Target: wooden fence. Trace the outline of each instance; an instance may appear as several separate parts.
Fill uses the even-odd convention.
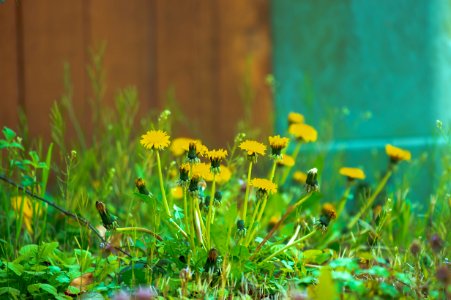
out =
[[[131,1],[109,0],[6,0],[0,7],[0,126],[18,127],[18,107],[22,107],[28,117],[31,135],[49,138],[50,126],[49,114],[51,105],[63,93],[63,63],[68,62],[71,67],[76,113],[84,125],[88,123],[89,112],[90,82],[85,69],[90,58],[88,49],[104,41],[107,45],[104,63],[107,85],[105,103],[112,105],[115,92],[122,87],[133,85],[139,89],[141,112],[145,113],[152,109],[162,109],[169,88],[174,88],[178,104],[189,119],[193,127],[201,128],[202,133],[212,144],[223,145],[232,139],[237,121],[244,117],[242,96],[245,81],[252,88],[254,100],[252,107],[252,123],[267,132],[272,127],[268,117],[272,109],[271,93],[265,82],[265,77],[270,71],[270,46],[269,3],[265,0],[244,1],[240,0],[135,0]],[[189,134],[191,130],[184,128],[177,128],[179,134]]]

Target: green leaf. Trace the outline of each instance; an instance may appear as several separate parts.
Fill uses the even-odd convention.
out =
[[[19,251],[19,254],[25,258],[33,257],[37,255],[38,251],[38,245],[34,244],[24,245]]]
[[[16,136],[16,133],[11,129],[5,126],[2,131],[7,141],[11,142]]]
[[[39,283],[37,284],[33,284],[28,286],[27,289],[30,293],[34,295],[39,294],[40,289],[41,290],[46,292],[56,297],[58,297],[57,289],[51,285],[49,284]]]
[[[20,295],[20,291],[14,288],[10,287],[3,287],[1,288],[0,289],[0,295],[7,294],[11,295],[14,299],[17,299],[17,295],[18,296]]]
[[[394,286],[389,284],[385,282],[381,282],[379,286],[383,294],[388,295],[393,298],[396,298],[400,295]]]
[[[318,279],[318,284],[315,289],[315,295],[314,299],[325,299],[323,300],[329,299],[327,300],[339,299],[336,286],[332,279],[332,273],[330,269],[328,268],[322,268],[320,275]]]
[[[12,262],[7,262],[6,265],[8,269],[15,273],[15,274],[19,276],[23,273],[24,269],[24,267],[20,264]]]
[[[236,245],[232,250],[232,254],[235,258],[236,256],[240,261],[244,261],[248,259],[250,255],[249,251],[246,246],[240,245]]]
[[[63,284],[70,283],[70,279],[67,275],[63,274],[59,274],[61,275],[58,275],[55,279],[58,283]]]

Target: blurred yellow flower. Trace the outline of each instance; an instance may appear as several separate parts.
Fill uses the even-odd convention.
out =
[[[289,125],[301,123],[305,122],[304,121],[304,116],[302,114],[294,112],[290,112],[288,116],[288,121]]]
[[[17,196],[11,198],[11,203],[12,207],[16,212],[18,215],[20,212],[21,206],[23,205],[22,215],[23,217],[23,222],[25,225],[26,230],[31,234],[33,233],[32,223],[33,211],[33,206],[32,202],[30,198],[25,196]]]
[[[159,130],[150,130],[145,134],[141,136],[141,140],[140,142],[146,149],[153,150],[163,150],[169,146],[170,142],[169,138],[170,138],[166,132]]]
[[[267,179],[263,178],[253,178],[250,185],[256,188],[261,191],[263,191],[267,193],[275,193],[277,190],[277,185],[271,181]]]
[[[291,167],[295,165],[295,161],[293,157],[289,155],[285,154],[282,157],[282,159],[278,160],[277,163],[280,167],[281,166]]]
[[[181,199],[183,196],[183,188],[180,186],[176,186],[172,188],[171,189],[171,194],[172,198],[177,199]]]
[[[295,171],[293,175],[293,180],[301,184],[306,184],[307,174],[301,171]]]
[[[356,179],[365,179],[365,174],[363,170],[359,168],[355,168],[341,167],[339,171],[340,174],[347,177],[347,178],[351,180]]]
[[[385,148],[386,150],[386,154],[390,157],[391,161],[395,163],[399,161],[404,160],[408,161],[411,159],[411,155],[410,151],[406,150],[387,144]]]
[[[212,150],[208,151],[207,155],[210,160],[211,164],[210,167],[211,172],[218,174],[220,171],[220,164],[223,159],[227,156],[227,150],[221,149],[217,150]]]
[[[190,138],[180,137],[181,138],[176,138],[171,142],[170,149],[173,155],[177,157],[183,155],[188,151],[190,143],[195,141],[195,140]]]
[[[213,181],[213,175],[210,171],[210,165],[206,163],[200,163],[193,166],[193,174],[194,174],[204,179],[204,180],[209,182]],[[221,163],[219,173],[216,174],[216,178],[215,179],[218,184],[223,184],[229,181],[232,175],[232,173],[230,169],[226,166],[222,164]]]
[[[259,142],[252,140],[245,140],[247,141],[243,141],[239,146],[239,148],[245,151],[246,151],[248,156],[252,156],[257,154],[260,155],[264,155],[266,150],[266,146],[263,144]]]
[[[292,124],[289,128],[289,133],[293,135],[296,139],[306,142],[315,142],[317,139],[317,131],[311,126],[306,124],[300,123],[298,124]]]
[[[270,136],[269,139],[269,143],[272,151],[271,155],[274,157],[279,158],[281,158],[281,150],[288,146],[289,140],[289,139],[285,137],[280,137],[280,135],[275,135],[277,136]]]

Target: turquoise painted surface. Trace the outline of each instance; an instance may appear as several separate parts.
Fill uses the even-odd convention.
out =
[[[383,146],[388,142],[411,149],[415,157],[425,155],[426,165],[407,175],[418,178],[434,172],[438,166],[433,156],[434,134],[436,120],[451,120],[451,114],[451,72],[450,5],[448,1],[436,0],[423,1],[401,0],[317,0],[313,1],[273,0],[272,5],[273,51],[273,67],[276,80],[276,113],[278,121],[276,127],[279,132],[286,132],[285,116],[292,110],[305,114],[308,123],[317,127],[323,139],[323,148],[341,157],[344,164],[365,166],[366,170],[381,170],[384,166]],[[432,189],[432,182],[427,182],[415,191],[418,198],[425,198]],[[334,170],[326,164],[324,168],[325,176]]]

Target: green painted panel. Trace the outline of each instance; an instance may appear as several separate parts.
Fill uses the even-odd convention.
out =
[[[272,6],[273,50],[273,66],[276,83],[276,127],[279,132],[286,132],[285,116],[292,110],[305,114],[308,123],[318,128],[324,142],[323,146],[335,155],[341,155],[345,164],[366,166],[370,170],[381,170],[384,165],[383,147],[387,142],[411,149],[416,157],[428,151],[427,165],[418,169],[418,173],[412,172],[412,177],[422,177],[434,171],[437,166],[430,146],[437,142],[433,137],[436,119],[451,120],[451,95],[448,87],[451,83],[451,73],[450,4],[443,0],[416,1],[410,0],[304,0],[273,0]],[[415,191],[419,198],[427,197],[432,188],[432,182],[427,182]],[[332,166],[325,165],[325,176],[332,171]]]

